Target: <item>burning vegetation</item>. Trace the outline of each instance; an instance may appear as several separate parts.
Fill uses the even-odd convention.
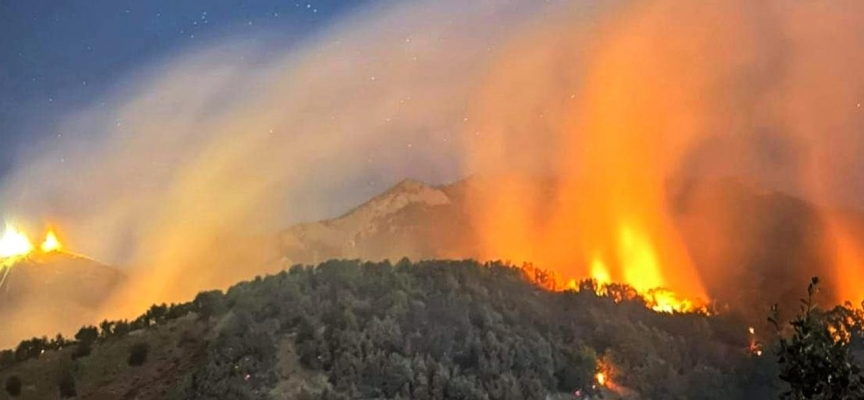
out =
[[[4,232],[0,240],[0,259],[5,264],[9,262],[32,254],[37,249],[26,233],[11,224],[7,224]],[[44,254],[60,251],[63,247],[56,234],[53,229],[49,228],[46,233],[44,239],[38,247],[38,251]]]
[[[562,279],[558,273],[538,268],[530,263],[523,264],[521,269],[526,279],[543,288],[552,291],[587,291],[599,296],[609,297],[617,303],[641,299],[647,307],[657,312],[670,313],[696,313],[709,314],[709,310],[705,301],[701,299],[690,299],[684,298],[672,291],[661,287],[648,288],[640,290],[630,285],[611,282],[605,269],[600,268],[600,263],[596,261],[592,267],[592,277],[579,281],[572,279]]]

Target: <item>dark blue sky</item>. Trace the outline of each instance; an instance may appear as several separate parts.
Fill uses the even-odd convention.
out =
[[[0,142],[0,176],[6,173],[17,148],[38,136],[50,134],[52,124],[66,107],[94,102],[105,91],[122,82],[122,76],[170,54],[210,43],[222,35],[267,32],[284,38],[284,44],[299,40],[332,22],[337,17],[359,6],[366,0],[247,1],[241,0],[103,0],[68,1],[46,0],[0,0]]]

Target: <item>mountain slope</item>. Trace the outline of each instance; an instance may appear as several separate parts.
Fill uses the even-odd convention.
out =
[[[361,398],[474,399],[563,399],[603,392],[606,398],[725,399],[772,398],[776,393],[774,360],[749,354],[746,326],[739,321],[702,315],[655,314],[636,299],[618,301],[589,292],[548,293],[525,280],[519,269],[498,264],[482,265],[473,262],[437,261],[397,264],[331,261],[314,268],[297,266],[278,274],[235,285],[224,294],[216,292],[201,293],[193,302],[176,306],[156,318],[156,324],[131,331],[115,328],[101,332],[89,355],[73,358],[80,343],[0,368],[0,383],[14,377],[22,382],[21,399],[58,399],[62,382],[81,399],[336,399]],[[143,362],[131,364],[129,356],[144,344],[148,347]],[[607,387],[599,386],[595,373],[599,370],[608,376]],[[10,398],[6,391],[0,391],[0,399]]]
[[[405,180],[340,217],[319,222],[300,224],[290,228],[280,235],[282,252],[291,262],[312,264],[335,258],[357,258],[371,260],[409,258],[424,258],[448,256],[465,247],[465,241],[470,239],[471,229],[461,204],[456,202],[441,188],[433,187],[415,180]]]
[[[60,330],[66,332],[77,330],[82,324],[92,322],[96,315],[97,310],[113,291],[123,281],[124,276],[119,270],[82,256],[59,252],[45,254],[33,254],[21,259],[2,271],[5,280],[0,290],[0,320],[16,322],[12,325],[7,325],[0,329],[0,344],[7,346],[15,345],[22,337],[42,336],[48,332]]]

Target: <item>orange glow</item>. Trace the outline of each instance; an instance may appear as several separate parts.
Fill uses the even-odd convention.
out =
[[[603,372],[599,372],[595,374],[595,379],[597,383],[601,386],[606,386],[607,382],[607,378],[605,373]]]
[[[20,257],[28,254],[33,250],[33,246],[26,234],[20,231],[15,227],[7,223],[3,236],[0,239],[0,258]]]
[[[6,258],[11,259],[26,256],[32,253],[36,249],[27,234],[10,224],[7,224],[2,237],[0,237],[0,258]],[[39,247],[42,253],[49,253],[61,250],[63,247],[56,234],[52,229],[48,229],[44,240]]]
[[[679,312],[694,312],[698,311],[707,313],[705,306],[697,302],[691,300],[679,298],[674,292],[660,288],[656,288],[648,291],[642,295],[650,307],[655,311],[668,313]]]
[[[864,300],[864,286],[861,285],[864,280],[864,267],[862,255],[859,248],[857,247],[850,234],[837,223],[832,221],[829,225],[829,229],[835,245],[835,273],[836,297],[837,302],[851,301],[854,305]]]
[[[666,37],[666,30],[633,35],[630,30],[616,35],[616,22],[602,41],[581,54],[541,54],[533,58],[528,57],[534,44],[528,41],[514,45],[512,56],[492,73],[465,134],[471,148],[465,163],[481,177],[489,176],[494,184],[469,186],[470,217],[479,234],[479,258],[489,260],[501,259],[537,263],[567,278],[593,277],[599,284],[622,282],[642,293],[662,287],[685,298],[708,298],[706,292],[670,213],[666,182],[703,130],[701,97],[706,84],[700,79],[656,79],[660,76],[688,76],[702,66],[689,64],[700,59],[706,44],[676,37]],[[543,97],[532,98],[530,93],[508,96],[514,76],[535,69],[548,55],[550,64],[557,58],[586,60],[579,77],[559,103]],[[679,302],[659,294],[658,307],[667,310]],[[499,100],[518,98],[519,110]],[[522,109],[542,110],[542,114],[523,115]],[[500,108],[512,112],[492,113],[486,110]],[[550,86],[549,90],[558,94],[558,86]],[[643,13],[633,13],[634,18],[643,18]],[[662,12],[649,17],[663,18]],[[628,26],[626,17],[619,24]]]
[[[40,247],[43,253],[48,253],[61,250],[62,246],[56,235],[53,230],[49,229],[43,242]]]
[[[639,291],[643,291],[652,289],[662,287],[663,283],[657,259],[653,249],[649,241],[644,237],[640,235],[629,227],[625,225],[620,230],[619,254],[621,258],[624,277],[624,281]]]
[[[591,263],[591,277],[600,285],[605,285],[611,282],[611,276],[608,269],[603,261],[599,257],[595,257]]]
[[[698,299],[693,300],[681,297],[677,294],[669,290],[661,288],[652,288],[641,290],[631,287],[632,293],[623,293],[619,290],[610,290],[611,281],[602,282],[596,278],[596,274],[592,278],[595,284],[592,289],[599,296],[608,296],[618,303],[623,301],[641,298],[645,303],[647,307],[657,312],[670,313],[678,312],[683,313],[689,313],[693,312],[707,314],[709,313],[703,301]],[[529,281],[547,290],[554,291],[579,290],[581,289],[575,279],[563,280],[557,273],[544,270],[536,267],[532,264],[526,263],[521,267],[523,275]],[[602,260],[596,257],[592,264],[592,270],[596,269],[602,278]]]

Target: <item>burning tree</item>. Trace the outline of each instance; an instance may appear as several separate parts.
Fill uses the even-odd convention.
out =
[[[781,399],[796,400],[840,400],[864,398],[864,380],[859,366],[854,363],[850,354],[851,332],[859,327],[854,318],[849,318],[848,309],[840,307],[828,312],[818,310],[814,301],[814,295],[818,289],[819,278],[813,277],[808,287],[808,295],[806,299],[801,299],[801,313],[786,326],[779,321],[776,305],[769,320],[781,334],[777,351],[780,368],[779,378],[788,385],[789,389],[781,395]]]

